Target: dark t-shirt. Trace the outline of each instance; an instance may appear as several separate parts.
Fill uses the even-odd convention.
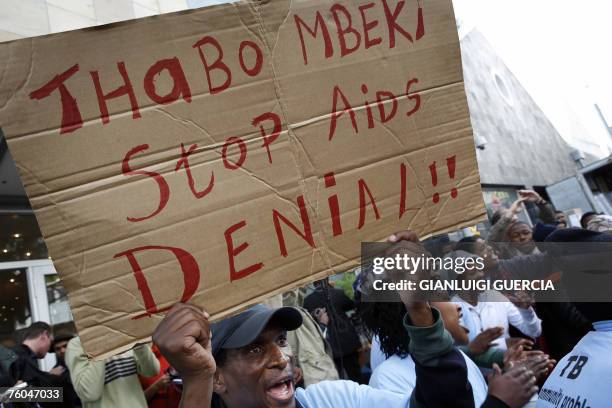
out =
[[[55,377],[48,373],[41,371],[38,367],[37,357],[34,353],[28,346],[22,344],[12,349],[17,354],[18,358],[10,367],[10,374],[14,382],[21,380],[31,386],[44,387],[56,386],[57,382]]]
[[[27,383],[29,386],[38,387],[63,387],[65,384],[65,377],[51,374],[43,371],[38,368],[38,360],[36,356],[28,346],[22,344],[12,349],[18,356],[17,360],[11,364],[9,371],[13,384],[20,380]],[[15,403],[13,407],[29,407],[34,406],[37,404],[21,403]],[[39,405],[43,407],[53,407],[55,403],[40,403]]]

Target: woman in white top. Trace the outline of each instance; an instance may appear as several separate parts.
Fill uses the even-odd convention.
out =
[[[377,342],[372,346],[380,348],[373,353],[382,354],[384,359],[373,371],[369,384],[372,387],[399,393],[411,393],[416,385],[416,373],[415,364],[408,352],[410,340],[406,332],[402,332],[402,303],[390,302],[364,302],[359,306],[360,313],[365,324],[376,336]],[[450,302],[432,302],[432,306],[440,311],[445,327],[454,339],[460,343],[467,343],[467,331],[459,325],[459,310]],[[472,389],[475,407],[480,407],[487,397],[487,385],[483,376],[478,368],[469,357],[462,353],[467,369],[467,376]]]

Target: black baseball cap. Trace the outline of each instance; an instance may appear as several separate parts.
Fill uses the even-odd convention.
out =
[[[212,348],[213,356],[217,356],[221,349],[235,349],[244,347],[256,340],[259,335],[263,331],[270,321],[273,321],[285,330],[290,331],[295,330],[302,325],[302,317],[300,313],[297,309],[290,307],[285,307],[274,309],[269,308],[261,303],[248,309],[241,313],[212,324],[211,326],[212,338]]]

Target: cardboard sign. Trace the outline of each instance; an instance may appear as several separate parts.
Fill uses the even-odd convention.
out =
[[[451,0],[374,0],[370,1],[276,0],[236,3],[0,44],[0,122],[45,238],[49,252],[69,294],[71,308],[85,348],[92,356],[103,357],[147,340],[169,306],[178,301],[194,302],[218,319],[272,295],[357,265],[361,241],[381,240],[395,230],[410,228],[425,236],[476,223],[485,215],[462,75],[458,38]]]

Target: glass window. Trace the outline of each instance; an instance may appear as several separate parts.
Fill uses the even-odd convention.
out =
[[[16,261],[38,259],[48,259],[48,254],[47,249],[43,239],[34,214],[0,214],[0,253],[0,262]]]
[[[487,237],[491,227],[490,221],[493,215],[499,210],[504,208],[508,209],[518,198],[518,188],[516,187],[491,186],[493,187],[483,187],[483,197],[488,218],[488,221],[478,224],[476,227],[478,231],[483,237]],[[532,226],[532,221],[528,212],[529,208],[527,205],[527,211],[521,211],[518,215],[518,219]]]
[[[489,220],[491,219],[494,213],[503,208],[509,209],[511,206],[518,198],[517,188],[509,187],[511,188],[501,187],[483,187],[483,196]],[[529,224],[530,220],[528,215],[525,211],[521,211],[518,215],[518,219]]]
[[[69,322],[72,322],[73,318],[70,309],[67,294],[61,281],[57,274],[53,274],[49,275],[45,275],[45,281],[47,292],[47,296],[49,308],[50,323],[56,329],[58,324]]]
[[[14,346],[17,340],[14,335],[15,331],[28,327],[32,322],[26,274],[25,269],[6,269],[0,271],[0,303],[0,344],[10,347]]]

